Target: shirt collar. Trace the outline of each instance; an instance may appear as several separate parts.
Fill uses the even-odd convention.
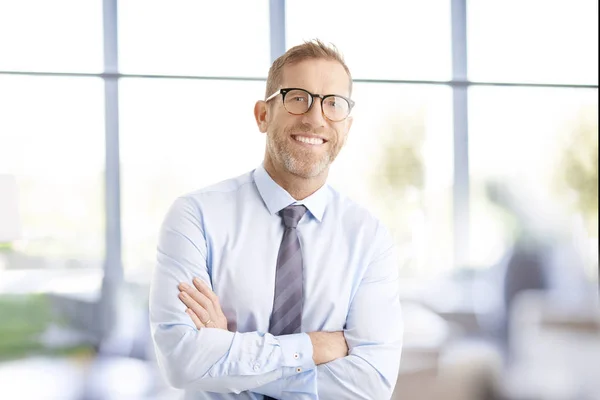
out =
[[[284,189],[273,180],[267,172],[262,164],[254,171],[254,180],[260,195],[271,214],[275,214],[287,206],[295,204],[301,204],[305,205],[310,213],[321,223],[325,211],[327,200],[327,184],[324,185],[311,195],[303,200],[297,201]]]

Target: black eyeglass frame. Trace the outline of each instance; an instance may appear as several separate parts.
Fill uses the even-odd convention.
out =
[[[340,122],[348,118],[355,104],[353,100],[344,96],[335,94],[322,95],[318,94],[314,94],[310,92],[305,89],[299,88],[282,88],[277,91],[265,99],[265,103],[271,100],[281,93],[282,97],[282,102],[287,112],[293,115],[301,115],[305,114],[310,111],[312,107],[315,102],[314,99],[319,97],[321,100],[321,111],[323,116],[329,120],[335,122]],[[304,92],[309,95],[310,102],[309,106],[305,112],[298,114],[290,112],[285,106],[285,97],[289,92],[294,90],[299,90]],[[338,120],[334,120],[328,117],[325,113],[323,107],[324,100],[330,97],[337,97],[342,99],[346,101],[349,107],[347,115],[342,119]]]

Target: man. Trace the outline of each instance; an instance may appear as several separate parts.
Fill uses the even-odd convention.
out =
[[[154,274],[150,297],[150,320],[159,364],[169,383],[185,390],[185,399],[389,399],[396,382],[400,359],[402,330],[400,313],[398,271],[392,237],[376,218],[326,184],[329,167],[346,141],[352,122],[352,82],[349,70],[337,51],[317,40],[294,47],[274,62],[268,73],[266,99],[255,104],[254,113],[259,130],[267,135],[264,163],[254,171],[178,198],[170,209],[162,227],[158,247],[158,263]]]

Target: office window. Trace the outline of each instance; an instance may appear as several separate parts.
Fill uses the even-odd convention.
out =
[[[41,0],[20,0],[18,1],[0,1],[0,70],[71,72],[101,72],[103,60],[102,37],[102,0],[55,0],[51,1]]]
[[[15,244],[16,253],[10,268],[65,267],[98,267],[102,265],[105,250],[104,201],[104,105],[102,80],[97,78],[11,76],[0,76],[0,109],[2,113],[0,120],[0,173],[15,175],[19,189],[19,205],[23,228],[23,239]]]
[[[157,239],[161,223],[169,207],[178,196],[244,173],[257,167],[262,161],[264,153],[264,135],[259,132],[254,119],[253,110],[255,102],[264,97],[264,82],[200,80],[132,79],[121,80],[121,156],[123,257],[125,269],[135,270],[154,267]]]
[[[469,79],[477,81],[492,81],[579,84],[598,84],[598,0],[530,0],[526,1],[512,0],[491,0],[489,1],[468,1],[468,52]]]
[[[436,86],[357,83],[354,87],[353,97],[357,103],[353,112],[354,121],[346,145],[332,166],[329,182],[343,193],[365,206],[384,222],[392,232],[399,247],[401,271],[404,276],[427,278],[446,272],[452,267],[453,254],[452,239],[452,192],[453,176],[451,90],[444,86]]]
[[[448,80],[451,76],[451,57],[450,0],[411,1],[395,2],[380,0],[368,2],[351,2],[340,0],[327,1],[305,0],[305,1],[286,1],[286,39],[288,48],[314,38],[333,43],[342,51],[351,70],[354,78],[376,79],[421,80]]]
[[[127,0],[118,2],[119,10],[119,46],[120,68],[122,73],[143,74],[230,76],[265,77],[270,65],[269,28],[269,17],[268,0],[256,1],[232,0],[218,2],[213,2],[190,0]]]
[[[597,279],[598,245],[598,99],[596,90],[539,88],[503,88],[475,87],[470,90],[470,174],[472,194],[471,237],[471,261],[472,265],[489,266],[498,261],[510,248],[515,238],[521,233],[548,241],[570,240],[580,252],[582,260],[571,259],[571,265],[581,261],[591,279]]]

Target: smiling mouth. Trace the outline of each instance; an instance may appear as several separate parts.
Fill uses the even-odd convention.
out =
[[[292,135],[292,138],[296,141],[306,144],[313,145],[321,145],[327,142],[327,141],[323,139],[318,137],[314,137],[299,135]]]

